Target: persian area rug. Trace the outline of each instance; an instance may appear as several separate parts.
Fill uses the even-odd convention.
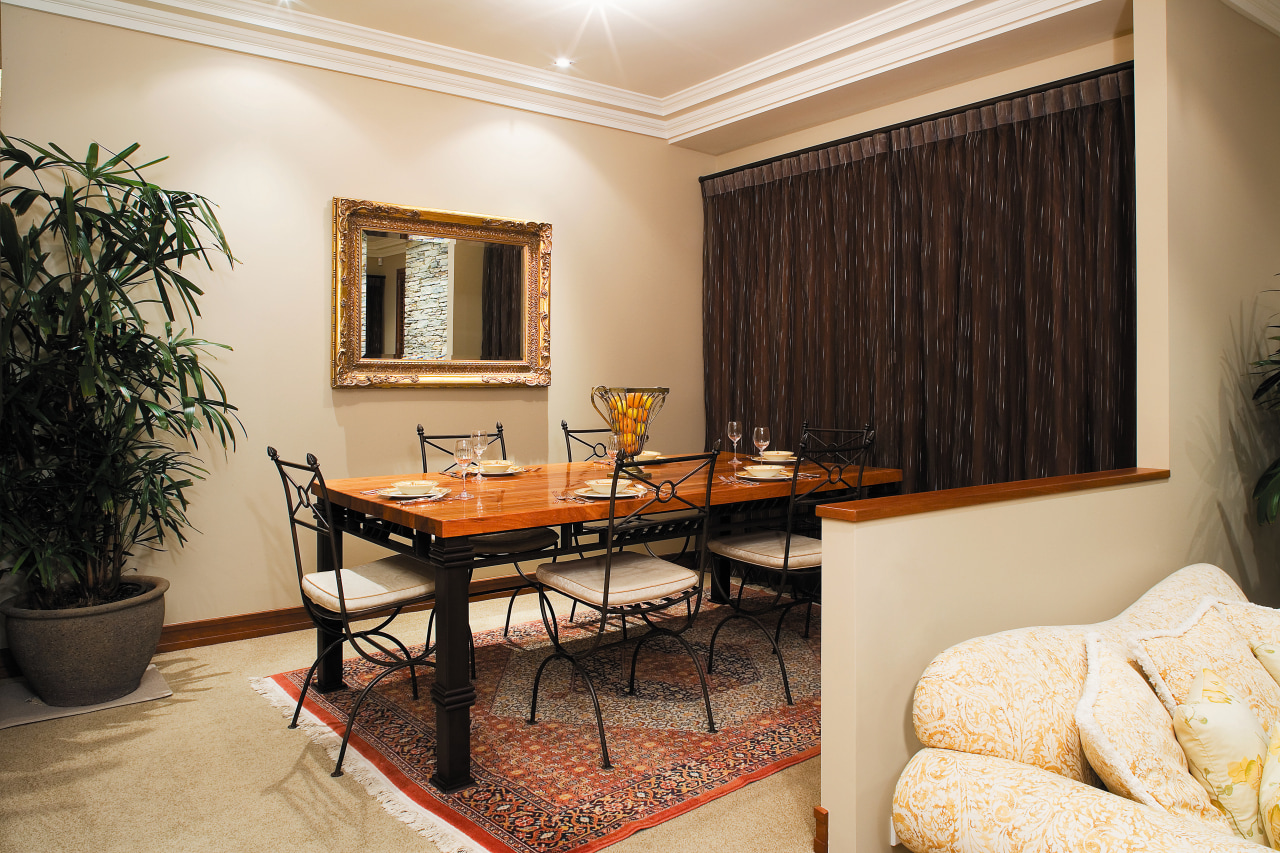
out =
[[[446,796],[428,783],[434,769],[434,709],[429,697],[431,671],[420,682],[420,701],[412,700],[407,669],[382,681],[362,706],[343,769],[362,781],[393,815],[407,822],[447,852],[483,850],[508,853],[590,853],[820,753],[820,616],[815,606],[810,637],[803,639],[804,608],[789,613],[781,640],[795,705],[786,705],[777,659],[762,631],[742,619],[727,625],[717,641],[715,672],[708,677],[718,733],[709,735],[696,670],[684,649],[668,638],[653,639],[641,652],[635,697],[625,693],[634,640],[646,630],[640,623],[628,630],[632,639],[585,660],[601,702],[613,770],[602,770],[593,710],[582,678],[571,678],[568,662],[554,661],[543,674],[537,726],[527,724],[534,673],[550,647],[541,621],[514,626],[504,642],[500,629],[476,634],[477,701],[472,710],[472,758],[475,787]],[[347,688],[324,696],[309,690],[303,716],[309,735],[335,755],[352,701],[378,670],[357,658],[344,662]],[[254,687],[290,714],[306,674],[306,668],[254,681]],[[705,602],[695,626],[686,635],[705,663],[710,635],[726,611]],[[561,636],[583,644],[589,619],[579,613],[576,625],[562,617]]]

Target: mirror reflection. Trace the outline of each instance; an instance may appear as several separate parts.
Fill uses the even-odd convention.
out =
[[[362,296],[362,327],[363,357],[421,360],[518,361],[523,357],[523,293],[524,247],[520,245],[364,229],[362,257],[365,272]]]

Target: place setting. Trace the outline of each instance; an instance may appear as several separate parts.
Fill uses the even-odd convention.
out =
[[[362,493],[402,503],[412,503],[443,500],[452,492],[449,488],[440,485],[437,481],[432,480],[396,481],[394,486],[368,490]]]

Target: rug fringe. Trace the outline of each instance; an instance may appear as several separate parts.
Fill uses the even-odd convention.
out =
[[[354,746],[349,744],[343,767],[344,772],[360,782],[389,814],[406,824],[437,846],[442,853],[489,853],[489,851],[442,818],[419,806],[403,794],[372,765]],[[311,741],[324,748],[330,759],[335,761],[341,744],[341,736],[315,717],[304,705],[298,725]],[[292,715],[297,702],[272,678],[256,677],[249,680],[251,686],[273,706],[283,711],[287,717]]]

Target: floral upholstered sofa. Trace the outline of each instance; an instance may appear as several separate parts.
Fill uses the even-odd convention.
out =
[[[1195,657],[1190,670],[1227,669],[1268,732],[1280,728],[1280,685],[1252,685],[1257,648],[1204,635],[1214,608],[1233,610],[1232,619],[1270,618],[1278,612],[1249,604],[1236,584],[1218,567],[1197,563],[1173,573],[1113,620],[1090,626],[1032,627],[971,639],[935,657],[917,684],[913,705],[914,728],[925,748],[912,757],[900,777],[894,793],[892,823],[897,842],[917,853],[1023,851],[1197,851],[1256,851],[1269,842],[1257,825],[1251,841],[1234,831],[1221,803],[1191,773],[1167,715],[1189,687],[1175,656]],[[1186,631],[1190,619],[1206,652],[1159,646],[1169,634]],[[1106,709],[1099,704],[1098,678],[1129,684],[1128,697]],[[1256,807],[1263,758],[1260,754],[1237,781],[1250,782]],[[1109,726],[1112,740],[1098,746],[1095,729]],[[1273,756],[1280,747],[1279,737],[1270,743]]]

